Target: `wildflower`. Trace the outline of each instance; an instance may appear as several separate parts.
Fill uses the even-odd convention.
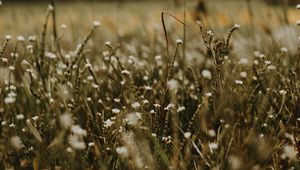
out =
[[[300,4],[297,4],[296,9],[300,10],[298,9],[300,9]]]
[[[214,35],[212,31],[210,30],[208,30],[207,33],[207,35],[212,36]]]
[[[120,109],[114,108],[112,109],[112,113],[118,114],[119,112],[120,114]]]
[[[35,121],[40,117],[38,116],[34,116],[31,118]]]
[[[57,58],[55,54],[50,52],[46,52],[45,55],[47,57],[50,59],[56,59]]]
[[[280,89],[279,94],[283,96],[287,94],[287,91],[283,90],[281,90]]]
[[[87,131],[83,129],[78,125],[73,125],[71,128],[71,130],[75,135],[80,136],[86,136],[87,135]]]
[[[104,127],[106,128],[111,127],[114,123],[115,122],[110,119],[106,119],[108,120],[104,121]]]
[[[17,37],[17,40],[20,42],[24,42],[25,40],[24,36],[21,36],[21,35]]]
[[[152,90],[152,88],[148,85],[148,86],[143,87],[147,90]]]
[[[181,112],[185,110],[186,108],[183,106],[179,106],[177,110],[177,112]]]
[[[288,51],[289,50],[285,47],[283,47],[279,50],[283,53],[287,53]]]
[[[218,144],[216,143],[209,143],[209,147],[211,151],[212,152],[214,151],[212,150],[218,149]]]
[[[94,142],[89,142],[88,145],[89,147],[94,146]]]
[[[80,140],[79,136],[75,135],[70,135],[69,140],[70,144],[72,147],[72,148],[76,149],[81,150],[85,149],[86,145],[83,141]]]
[[[243,83],[243,81],[241,80],[235,80],[235,83],[238,85],[242,85]]]
[[[60,122],[64,128],[68,128],[72,126],[73,122],[72,116],[69,114],[66,113],[60,116]]]
[[[148,104],[150,102],[146,99],[145,99],[141,102],[144,104]]]
[[[154,107],[158,108],[162,106],[161,105],[156,103],[155,105],[154,103]]]
[[[176,42],[178,44],[183,44],[183,41],[181,39],[177,39]]]
[[[0,7],[2,5],[2,1],[0,1]]]
[[[130,75],[130,72],[128,70],[124,70],[120,72],[125,75]]]
[[[106,41],[105,44],[107,46],[111,46],[111,42],[110,41]]]
[[[170,109],[174,108],[174,104],[172,103],[171,103],[167,105],[168,106],[163,109],[165,110],[172,110]]]
[[[12,123],[8,126],[11,128],[13,128],[17,126],[13,123]]]
[[[8,41],[12,39],[12,36],[10,35],[5,35],[5,39]]]
[[[135,112],[137,113],[132,113],[127,115],[125,119],[125,120],[129,125],[133,125],[134,126],[138,124],[138,122],[141,118],[141,113],[139,112]]]
[[[300,25],[300,20],[297,20],[296,23],[298,25]]]
[[[11,71],[14,71],[15,69],[15,67],[14,66],[10,66],[7,68]]]
[[[17,116],[16,114],[16,119],[20,120],[24,119],[24,115],[22,114],[18,114]]]
[[[178,88],[178,81],[173,79],[169,81],[168,80],[167,85],[170,90],[174,90]]]
[[[64,29],[68,28],[67,27],[67,25],[63,24],[61,24],[61,28]]]
[[[10,141],[11,145],[15,148],[13,149],[19,150],[25,147],[21,140],[19,136],[13,136],[10,138]]]
[[[8,59],[6,58],[1,58],[2,62],[4,63],[8,63]]]
[[[120,101],[120,99],[116,98],[113,100],[117,103],[121,102]]]
[[[240,29],[240,25],[238,24],[234,24],[233,28],[236,29]]]
[[[189,132],[185,132],[184,134],[184,138],[189,139],[191,137],[191,133]]]
[[[207,79],[211,79],[212,77],[211,72],[208,70],[203,70],[202,72],[202,76]]]
[[[48,4],[48,9],[49,11],[53,11],[54,9],[54,7],[52,5]]]
[[[242,78],[246,78],[247,76],[247,72],[241,72],[240,75]]]
[[[211,137],[215,137],[216,135],[216,134],[215,130],[211,129],[209,130],[208,131],[208,135]]]
[[[276,70],[276,67],[273,65],[269,65],[268,67],[267,65],[267,70],[269,71],[273,70]]]
[[[123,158],[127,158],[129,155],[127,147],[123,146],[121,147],[116,148],[116,152]]]
[[[3,126],[4,126],[8,123],[6,121],[2,121],[1,124]]]
[[[205,96],[210,97],[213,95],[211,94],[213,93],[209,92],[205,94]]]
[[[102,24],[98,21],[94,21],[93,24],[95,28],[100,26]]]
[[[71,147],[67,147],[66,151],[69,153],[73,152],[72,148]]]
[[[270,65],[271,63],[271,61],[267,60],[265,62],[266,65]]]

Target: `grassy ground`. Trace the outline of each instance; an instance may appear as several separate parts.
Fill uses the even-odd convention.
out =
[[[192,9],[194,2],[189,2],[186,23],[186,36],[183,36],[183,25],[165,13],[165,34],[161,19],[161,11],[167,11],[183,21],[183,9],[174,7],[170,2],[159,3],[155,2],[130,2],[122,4],[112,3],[58,3],[56,8],[47,7],[47,4],[3,4],[0,8],[0,34],[3,40],[0,51],[0,169],[248,169],[300,169],[299,155],[300,147],[299,127],[300,121],[300,71],[299,30],[295,23],[300,16],[300,12],[293,8],[287,8],[290,24],[284,22],[282,8],[267,6],[260,1],[252,1],[249,7],[244,1],[214,1],[207,2],[208,14],[202,16],[201,22],[196,23]],[[53,30],[53,15],[55,11],[57,15],[57,37]]]

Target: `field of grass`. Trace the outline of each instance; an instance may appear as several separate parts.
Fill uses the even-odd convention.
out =
[[[0,38],[3,42],[0,46],[0,169],[127,169],[176,169],[251,170],[268,169],[273,170],[300,169],[300,39],[300,28],[295,24],[300,17],[300,11],[293,7],[268,6],[258,0],[252,0],[250,4],[239,0],[211,0],[206,3],[208,14],[201,14],[201,20],[196,22],[194,10],[195,1],[188,2],[184,19],[184,7],[176,7],[170,1],[156,2],[97,3],[91,2],[58,3],[54,6],[42,3],[27,4],[2,2],[0,6]],[[284,21],[285,11],[289,22]]]

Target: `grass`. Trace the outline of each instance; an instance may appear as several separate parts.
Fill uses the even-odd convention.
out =
[[[116,4],[98,4],[82,7],[82,3],[69,4],[56,4],[57,8],[48,7],[45,14],[43,8],[16,4],[3,4],[0,8],[1,29],[0,33],[10,31],[14,36],[4,34],[3,43],[0,49],[0,169],[244,169],[300,169],[299,156],[300,149],[299,136],[300,110],[300,70],[299,31],[296,25],[284,23],[278,7],[268,7],[255,0],[248,9],[246,4],[232,10],[225,9],[239,5],[234,1],[229,1],[227,6],[217,0],[207,3],[210,13],[196,24],[190,13],[186,21],[186,38],[182,32],[183,25],[175,19],[182,21],[183,9],[176,9],[168,3],[157,4],[149,3],[150,12],[146,14],[144,5],[133,7],[126,3],[124,8],[117,8]],[[53,29],[53,11],[57,13],[57,25],[66,24],[63,28],[58,27],[58,35],[55,40]],[[291,23],[297,15],[297,9],[291,8],[288,13]],[[166,14],[163,22],[160,17],[162,11],[167,11],[175,17]],[[118,15],[112,18],[110,12],[118,9]],[[264,18],[261,11],[268,11],[268,17]],[[20,15],[32,11],[38,15]],[[143,14],[140,18],[136,16],[137,12]],[[254,14],[251,18],[247,9]],[[241,15],[233,15],[237,10]],[[146,24],[138,24],[146,20]]]

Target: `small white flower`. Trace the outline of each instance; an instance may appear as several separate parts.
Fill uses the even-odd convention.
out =
[[[167,85],[170,90],[174,90],[178,88],[178,84],[179,84],[177,80],[171,79],[173,80],[169,80],[167,83]]]
[[[191,137],[191,133],[189,132],[185,132],[184,134],[184,138],[189,139]]]
[[[128,70],[124,70],[120,72],[125,75],[130,75],[130,72]]]
[[[98,21],[94,21],[93,23],[94,27],[98,27],[102,24]]]
[[[24,119],[24,115],[22,114],[17,114],[16,117],[16,119],[20,120]]]
[[[171,103],[167,105],[168,106],[163,109],[165,110],[169,110],[173,109],[175,105],[172,103]]]
[[[73,125],[71,128],[71,130],[75,135],[80,136],[86,136],[87,135],[87,131],[83,129],[78,125]]]
[[[6,58],[1,58],[2,62],[4,63],[8,63],[8,59]]]
[[[212,31],[210,30],[208,30],[207,33],[207,35],[212,36],[214,35]]]
[[[183,106],[179,106],[177,110],[177,112],[181,112],[187,109]]]
[[[10,125],[9,123],[9,127],[13,128],[17,126],[13,123],[11,123]]]
[[[271,61],[267,60],[265,60],[265,64],[268,65],[272,64],[271,63]]]
[[[145,99],[141,102],[144,104],[148,104],[150,102],[146,99]]]
[[[12,39],[12,36],[10,35],[5,35],[5,39],[8,41]]]
[[[123,158],[127,158],[129,155],[127,147],[123,146],[121,147],[116,148],[116,152]]]
[[[17,40],[21,42],[24,42],[25,40],[24,36],[21,36],[21,35],[17,37]]]
[[[60,116],[60,122],[64,128],[68,128],[72,126],[73,124],[73,120],[71,115],[66,113]]]
[[[240,25],[238,24],[234,24],[233,28],[236,29],[240,29]]]
[[[238,85],[242,85],[243,83],[243,81],[241,80],[235,80],[235,83]]]
[[[14,66],[10,66],[7,68],[11,71],[14,71],[15,69],[15,67]]]
[[[297,20],[296,23],[298,25],[300,25],[300,20]]]
[[[116,108],[113,108],[112,110],[112,114],[113,113],[117,114],[120,113],[120,109]]]
[[[183,41],[181,39],[177,39],[176,42],[178,44],[183,44]]]
[[[115,122],[110,119],[106,119],[108,120],[104,121],[104,127],[106,128],[111,127],[114,123]]]
[[[211,94],[213,93],[209,92],[205,94],[205,96],[210,97],[213,95]]]
[[[131,104],[131,107],[135,109],[137,109],[141,106],[139,102],[135,102]]]
[[[144,88],[147,90],[152,90],[151,86],[145,86]]]
[[[287,53],[288,51],[289,50],[285,47],[283,47],[279,50],[283,53]]]
[[[82,150],[86,148],[86,144],[82,141],[80,140],[79,136],[75,135],[70,135],[69,140],[70,144],[72,147],[72,148],[80,150]]]
[[[40,117],[38,116],[34,116],[31,118],[35,121]]]
[[[202,76],[207,79],[211,79],[212,77],[211,72],[208,70],[203,70],[202,72]]]
[[[297,4],[296,9],[300,10],[298,9],[300,9],[300,4]]]
[[[94,142],[89,142],[88,145],[89,147],[94,146]]]
[[[246,78],[247,76],[247,72],[240,72],[240,75],[242,78]]]
[[[216,135],[216,134],[215,130],[211,129],[209,130],[208,131],[208,135],[211,137],[215,137]]]
[[[67,25],[63,24],[61,24],[61,28],[64,29],[68,28],[67,27]]]
[[[53,11],[54,9],[54,7],[50,4],[48,4],[48,9],[49,11]]]
[[[218,149],[218,144],[216,143],[209,143],[209,148],[212,150]]]
[[[280,89],[279,94],[283,96],[287,94],[287,91],[283,90],[281,90]]]

